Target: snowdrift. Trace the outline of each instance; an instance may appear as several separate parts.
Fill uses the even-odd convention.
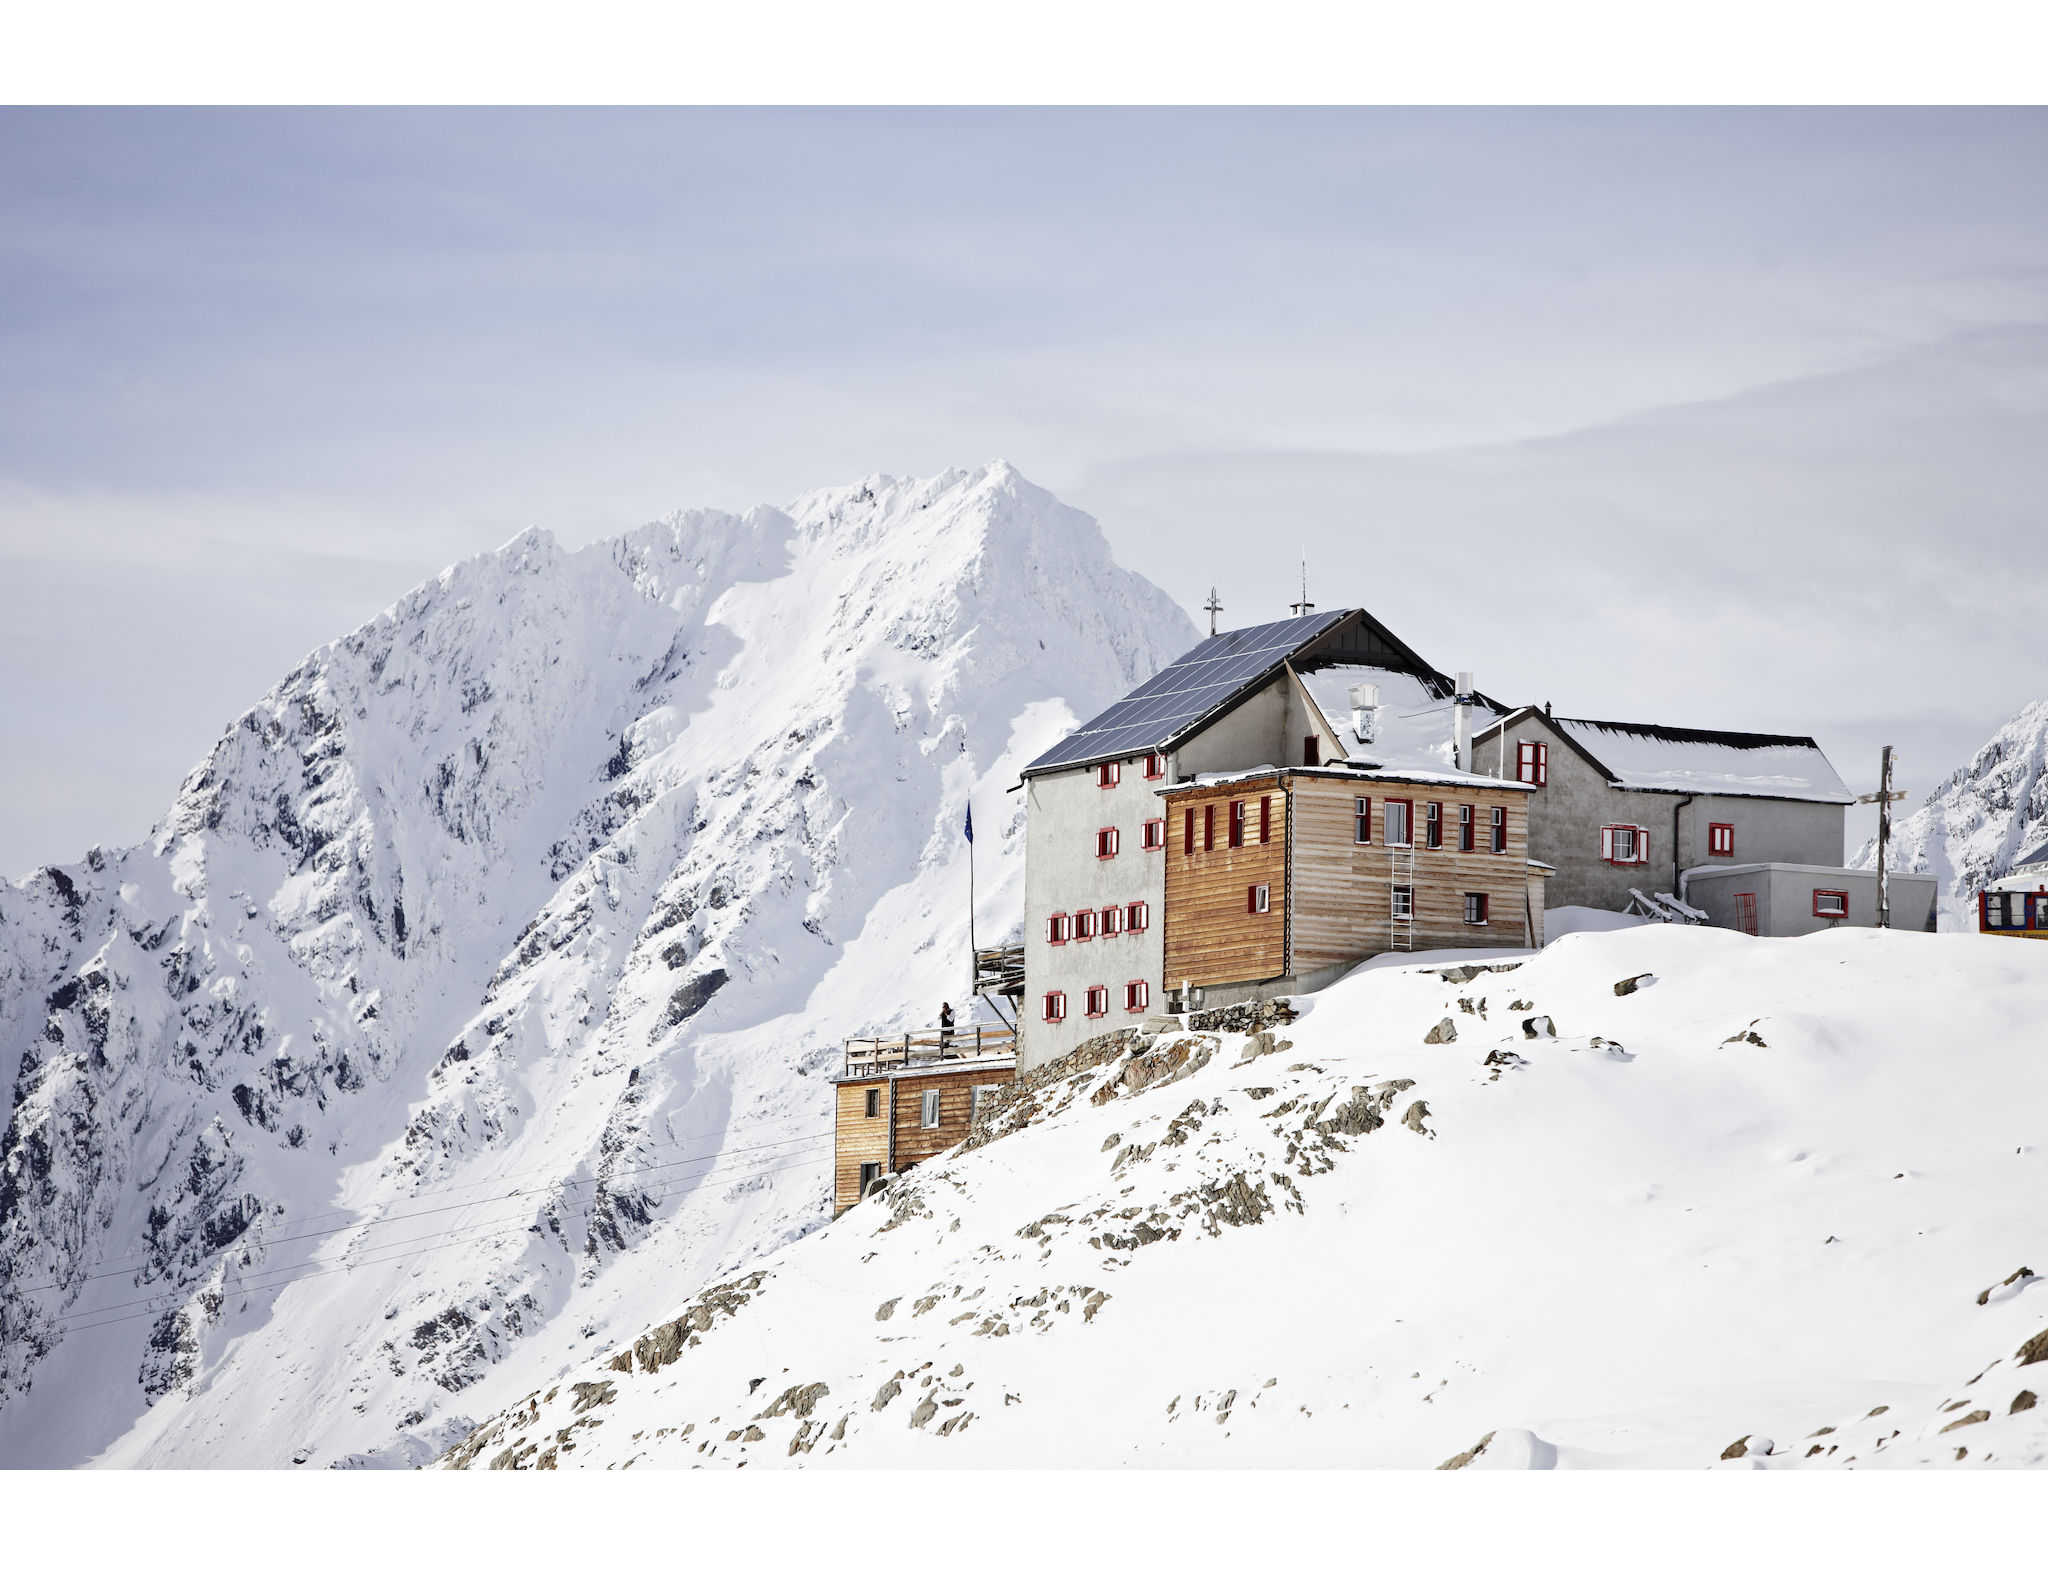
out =
[[[444,1459],[449,1466],[982,1466],[1790,1467],[2048,1464],[2048,1284],[2023,1270],[2048,1266],[2048,949],[1986,938],[1844,931],[1789,941],[1649,925],[1566,937],[1527,961],[1366,969],[1299,1003],[1299,1019],[1255,1034],[1121,1031],[1028,1081],[966,1141],[820,1232],[695,1295],[670,1315],[486,1422]]]

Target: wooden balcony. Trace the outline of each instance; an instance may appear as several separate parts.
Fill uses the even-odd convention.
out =
[[[859,1037],[844,1040],[843,1077],[877,1076],[909,1070],[943,1070],[947,1064],[1000,1059],[1014,1060],[1017,1039],[1013,1030],[998,1024],[972,1024],[949,1029],[934,1027],[912,1030],[900,1035]]]
[[[1024,947],[1020,945],[978,949],[974,954],[973,994],[998,994],[1020,999],[1024,991]]]

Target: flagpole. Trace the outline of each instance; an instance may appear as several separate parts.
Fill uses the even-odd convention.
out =
[[[975,874],[974,841],[972,833],[970,797],[967,809],[966,823],[969,854],[970,886],[969,924],[970,930],[970,991],[978,994],[978,952],[975,927]]]

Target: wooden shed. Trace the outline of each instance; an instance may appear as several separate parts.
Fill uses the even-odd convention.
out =
[[[928,1030],[885,1038],[847,1040],[842,1074],[835,1078],[834,1217],[853,1205],[881,1178],[896,1175],[964,1140],[984,1091],[1008,1084],[1015,1075],[1014,1035],[1008,1030],[973,1026],[953,1031]]]

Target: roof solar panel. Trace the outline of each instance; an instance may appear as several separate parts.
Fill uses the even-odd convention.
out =
[[[1253,682],[1269,675],[1287,657],[1340,621],[1348,610],[1342,609],[1217,634],[1202,642],[1076,730],[1025,768],[1025,775],[1051,768],[1158,749]]]

